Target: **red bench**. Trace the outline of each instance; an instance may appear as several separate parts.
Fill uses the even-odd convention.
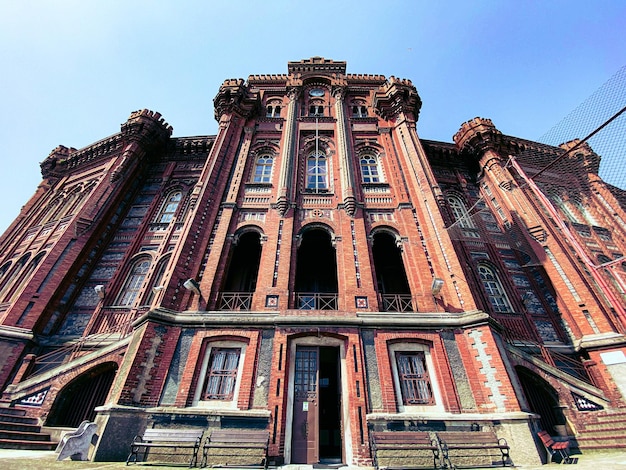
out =
[[[539,431],[537,434],[540,439],[545,447],[546,451],[550,457],[550,463],[555,455],[558,454],[561,458],[561,463],[567,463],[570,458],[570,444],[569,440],[563,441],[556,441],[545,431]]]

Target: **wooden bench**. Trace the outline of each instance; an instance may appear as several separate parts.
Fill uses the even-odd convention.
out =
[[[465,432],[455,431],[437,432],[438,439],[441,446],[444,462],[451,468],[466,468],[508,466],[513,466],[510,456],[510,448],[505,439],[497,437],[495,433],[491,432],[473,431]]]
[[[255,466],[267,468],[268,464],[269,431],[263,430],[221,429],[216,429],[211,432],[205,442],[203,449],[203,454],[201,463],[201,467],[205,467],[208,465],[212,467],[245,466]]]
[[[536,434],[540,439],[545,447],[546,451],[550,457],[550,462],[552,462],[554,456],[557,454],[561,457],[561,463],[565,463],[569,462],[570,456],[570,444],[569,440],[561,441],[556,441],[545,431],[540,431]]]
[[[370,440],[374,463],[376,469],[426,468],[437,469],[443,467],[443,463],[440,459],[440,450],[436,439],[432,438],[428,432],[422,431],[389,431],[377,432],[371,431]]]
[[[193,467],[197,465],[197,458],[203,433],[203,429],[171,429],[164,428],[160,429],[146,429],[142,436],[136,436],[131,444],[131,450],[126,462],[126,466],[132,461],[136,463],[139,461],[139,454],[143,454],[141,461],[145,461],[151,449],[172,449],[176,451],[180,449],[192,452],[189,463],[189,467]],[[170,456],[173,454],[169,453],[164,455]],[[163,454],[155,451],[156,454]]]

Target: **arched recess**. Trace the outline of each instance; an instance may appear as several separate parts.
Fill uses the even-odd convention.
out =
[[[72,381],[59,391],[46,421],[46,426],[78,427],[83,420],[93,421],[96,415],[95,408],[104,404],[108,395],[119,366],[113,362],[107,362],[99,365],[85,372]]]
[[[515,369],[531,411],[532,412],[540,415],[540,427],[552,435],[559,435],[556,426],[561,426],[566,424],[566,420],[559,403],[559,399],[557,391],[546,381],[535,373],[523,366],[516,366]]]
[[[251,309],[252,294],[255,293],[260,263],[262,248],[261,242],[262,236],[258,230],[248,227],[235,234],[231,250],[230,260],[227,267],[222,291],[220,295],[220,310],[247,310]]]
[[[296,264],[296,270],[294,290],[296,303],[295,308],[306,310],[320,309],[325,310],[337,310],[338,281],[336,253],[331,233],[327,226],[319,225],[310,225],[299,236]]]
[[[372,233],[372,251],[377,287],[381,303],[380,308],[384,311],[415,311],[413,304],[408,280],[399,245],[401,241],[399,235],[389,229],[379,228]]]

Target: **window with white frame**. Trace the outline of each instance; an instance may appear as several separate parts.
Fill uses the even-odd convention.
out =
[[[480,278],[482,282],[490,302],[495,312],[502,313],[512,313],[513,310],[503,287],[494,269],[486,264],[479,264],[478,269]]]
[[[182,194],[180,191],[176,191],[169,194],[162,207],[157,218],[157,223],[168,223],[172,221],[180,203],[182,199]]]
[[[243,367],[242,366],[245,356],[246,344],[238,341],[217,341],[209,343],[203,359],[198,382],[198,386],[194,398],[194,405],[212,408],[236,408]]]
[[[132,266],[128,274],[123,287],[118,296],[117,305],[122,306],[132,306],[141,290],[141,289],[150,266],[150,259],[144,258],[136,261]]]
[[[442,411],[443,407],[440,390],[434,376],[428,371],[434,371],[434,367],[430,352],[429,345],[418,343],[396,343],[389,346],[389,352],[399,412]]]
[[[274,160],[272,156],[268,155],[260,155],[256,160],[254,173],[253,178],[253,183],[270,183],[272,174],[273,162]]]
[[[280,102],[273,102],[269,104],[268,105],[266,109],[266,117],[271,118],[280,118],[281,108]]]
[[[328,190],[328,164],[326,156],[322,153],[311,154],[307,159],[306,180],[306,187],[308,190],[319,191],[324,191]]]
[[[353,117],[358,118],[363,118],[368,117],[367,108],[365,105],[359,104],[354,104],[352,108],[352,113]]]
[[[309,107],[309,116],[313,117],[318,116],[324,116],[324,107],[323,103],[319,102],[314,102],[316,103],[312,103]]]
[[[365,155],[360,158],[360,164],[363,183],[377,183],[381,182],[381,174],[377,158],[371,155]]]
[[[476,226],[472,220],[463,201],[456,195],[448,195],[446,199],[450,207],[456,222],[457,222],[460,227],[465,228],[476,229]]]

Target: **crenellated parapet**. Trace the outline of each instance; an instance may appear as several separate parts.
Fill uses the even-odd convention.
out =
[[[401,113],[410,120],[417,122],[422,102],[416,89],[410,80],[401,79],[391,76],[379,89],[376,93],[373,101],[373,105],[377,113],[381,115],[384,119],[396,118]]]
[[[571,163],[573,161],[584,168],[588,173],[598,174],[600,165],[601,157],[594,152],[587,142],[583,142],[579,139],[573,139],[575,140],[560,144],[559,147],[568,152],[568,159]]]
[[[315,74],[336,74],[345,75],[347,62],[343,61],[335,61],[330,59],[326,59],[322,57],[317,56],[309,59],[305,59],[295,62],[288,62],[288,73],[291,75],[300,74],[304,76]]]
[[[459,151],[482,155],[489,150],[498,151],[503,143],[503,134],[498,130],[490,119],[477,117],[462,124],[460,130],[452,137]]]
[[[72,153],[77,150],[74,148],[70,148],[60,145],[52,150],[48,157],[40,164],[41,171],[43,178],[53,178],[61,176],[58,165],[63,162],[67,161]]]
[[[171,126],[165,122],[160,113],[151,111],[146,109],[142,109],[131,113],[130,117],[121,127],[121,134],[126,139],[149,145],[156,145],[161,144],[168,140],[172,134],[173,130]]]
[[[224,114],[236,113],[243,117],[251,117],[259,112],[260,108],[259,92],[250,90],[243,79],[229,79],[224,81],[214,99],[215,115],[215,119],[219,122],[221,118]]]

